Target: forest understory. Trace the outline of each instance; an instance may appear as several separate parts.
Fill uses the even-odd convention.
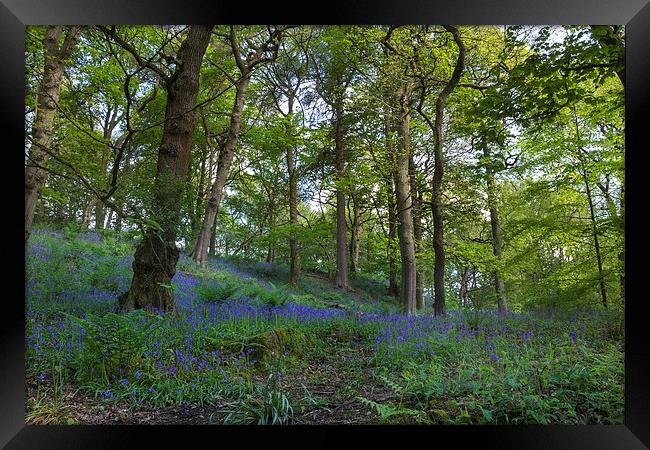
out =
[[[80,235],[46,230],[33,235],[30,252],[27,306],[27,422],[35,424],[162,424],[281,423],[290,424],[574,423],[622,423],[624,334],[621,312],[594,310],[561,311],[545,310],[523,314],[462,311],[435,319],[428,310],[414,316],[401,315],[398,302],[382,294],[386,287],[365,279],[354,280],[366,289],[340,290],[323,273],[305,276],[298,289],[286,284],[287,267],[235,259],[211,259],[206,268],[199,268],[183,255],[173,282],[179,309],[172,315],[141,310],[118,314],[117,296],[129,285],[133,243],[126,237],[102,238],[92,231]]]

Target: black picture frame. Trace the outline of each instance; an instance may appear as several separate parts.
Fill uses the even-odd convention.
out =
[[[646,0],[494,0],[488,3],[477,0],[418,1],[414,0],[345,2],[340,0],[317,4],[299,3],[278,5],[275,1],[259,4],[228,1],[106,0],[2,0],[0,7],[2,122],[9,132],[2,135],[5,215],[4,258],[18,275],[5,275],[0,346],[0,446],[10,449],[129,448],[145,444],[147,448],[191,448],[205,438],[210,446],[235,444],[225,442],[226,436],[247,444],[252,435],[261,438],[263,444],[341,444],[340,432],[351,438],[357,433],[378,443],[389,441],[416,446],[462,446],[470,444],[483,448],[616,449],[641,449],[650,447],[650,358],[647,308],[643,293],[645,251],[643,225],[645,205],[645,172],[648,168],[646,134],[650,93],[650,6]],[[625,424],[608,426],[524,426],[346,427],[241,428],[198,426],[25,426],[24,287],[20,274],[24,275],[24,248],[21,240],[20,212],[24,205],[17,193],[18,181],[9,175],[24,174],[24,157],[20,149],[24,144],[24,29],[26,25],[51,24],[106,24],[277,23],[308,24],[587,24],[626,24],[626,259],[626,287],[629,302],[626,306],[625,381]],[[441,438],[452,441],[443,444]]]

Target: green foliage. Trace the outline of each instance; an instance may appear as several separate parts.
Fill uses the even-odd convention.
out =
[[[398,420],[404,416],[411,417],[416,423],[423,424],[429,423],[425,413],[421,411],[387,404],[383,404],[361,397],[356,398],[365,405],[374,409],[380,416],[382,422],[387,423],[402,423]]]
[[[255,398],[249,397],[241,402],[236,409],[229,412],[224,421],[224,424],[234,424],[247,425],[251,424],[262,425],[285,425],[293,423],[293,409],[286,395],[280,388],[278,380],[278,375],[271,373],[268,377],[261,398]]]
[[[158,325],[158,321],[153,317],[148,317],[147,313],[140,310],[124,315],[109,313],[103,316],[96,316],[83,319],[73,317],[73,323],[84,330],[83,346],[77,371],[77,378],[84,380],[89,380],[100,377],[107,383],[110,377],[126,372],[134,372],[141,365],[147,337],[152,327]]]
[[[216,283],[212,280],[203,280],[201,284],[196,287],[197,296],[200,301],[215,302],[222,302],[233,296],[239,288],[238,284],[230,283],[231,282]]]
[[[45,396],[40,397],[30,398],[27,401],[25,419],[26,425],[74,425],[78,423],[74,416],[73,406],[64,403],[63,399],[57,397],[52,399]]]
[[[269,282],[271,288],[267,288],[256,283],[252,283],[243,290],[251,297],[256,298],[263,303],[273,306],[283,306],[290,296],[286,289],[278,287]]]

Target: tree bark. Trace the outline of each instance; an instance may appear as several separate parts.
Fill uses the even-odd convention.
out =
[[[59,42],[64,30],[64,26],[49,26],[47,30],[43,41],[44,51],[44,63],[42,79],[38,87],[36,116],[32,128],[31,136],[32,140],[29,152],[29,158],[26,164],[25,175],[25,243],[29,238],[32,227],[36,205],[47,176],[46,167],[52,147],[54,123],[59,101],[65,62],[69,57],[81,31],[81,27],[70,27],[61,45]]]
[[[248,87],[250,80],[250,72],[246,72],[236,84],[236,95],[234,104],[232,110],[228,136],[224,146],[219,155],[218,164],[215,181],[212,186],[210,192],[210,197],[206,203],[205,212],[201,229],[196,244],[193,258],[197,263],[204,264],[207,262],[208,250],[210,243],[210,236],[211,230],[215,227],[218,211],[223,194],[223,190],[229,174],[241,130],[241,119],[247,94]]]
[[[194,255],[196,248],[196,242],[200,232],[201,218],[201,212],[204,208],[204,202],[207,191],[206,184],[206,163],[211,164],[213,148],[210,138],[210,133],[204,111],[202,108],[200,113],[205,139],[206,137],[206,147],[201,157],[199,169],[199,176],[196,199],[194,205],[194,210],[191,215],[190,221],[191,237],[191,251],[190,256]],[[211,185],[211,180],[208,173],[208,178],[207,183]],[[205,161],[209,157],[211,161]]]
[[[625,194],[625,184],[624,179],[621,179],[620,213],[620,224],[623,234],[623,246],[618,256],[620,267],[619,283],[620,287],[620,298],[623,305],[625,304],[625,236],[625,206],[624,202]]]
[[[337,231],[336,232],[337,255],[336,259],[337,263],[336,283],[338,287],[347,289],[348,285],[347,239],[346,234],[347,227],[345,214],[346,202],[343,188],[338,186],[336,192]],[[343,111],[341,101],[339,100],[334,112],[335,115],[334,126],[337,180],[340,181],[345,177],[345,158],[342,131],[342,119]]]
[[[400,300],[409,316],[414,314],[416,309],[416,276],[415,249],[413,229],[412,204],[412,197],[410,187],[409,167],[410,155],[410,102],[413,86],[411,80],[407,80],[401,87],[399,94],[399,109],[397,125],[397,130],[399,141],[395,162],[394,176],[395,180],[396,200],[398,212],[398,233],[399,237],[402,268],[402,275],[400,293]]]
[[[460,284],[459,295],[462,307],[467,306],[468,302],[467,294],[468,292],[468,268],[464,267],[462,272]]]
[[[350,271],[354,273],[359,270],[358,263],[359,265],[360,245],[360,215],[358,206],[354,196],[351,197],[352,206],[352,210],[351,232],[349,249],[350,251]]]
[[[287,165],[287,173],[289,176],[289,223],[291,227],[289,234],[289,284],[294,287],[298,286],[300,275],[300,254],[296,234],[296,229],[298,226],[298,175],[296,169],[296,163],[293,144],[287,147],[286,157]],[[286,124],[286,132],[288,136],[293,133],[291,120],[292,120],[294,97],[295,91],[292,91],[288,97],[289,110],[286,116],[289,120]]]
[[[108,164],[110,149],[109,145],[115,128],[118,122],[118,108],[114,108],[109,105],[106,114],[103,125],[103,138],[107,144],[102,146],[101,163],[101,168],[102,176],[105,176]],[[98,230],[105,228],[106,216],[106,208],[102,201],[98,201],[95,206],[95,229]]]
[[[616,209],[616,205],[609,190],[609,186],[604,186],[600,183],[597,184],[605,198],[607,204],[610,219],[616,223],[624,239],[625,237],[625,215],[624,196],[625,190],[623,177],[621,177],[621,193],[619,198],[620,214]],[[620,300],[623,305],[625,302],[625,250],[624,243],[618,255],[619,265],[619,284]]]
[[[210,255],[214,256],[217,254],[216,245],[216,224],[212,226],[210,237],[209,251]],[[227,254],[227,250],[226,248],[226,252]]]
[[[114,210],[110,209],[105,222],[104,226],[105,228],[109,228],[110,227],[110,223],[112,222],[114,214],[115,213]]]
[[[393,246],[395,241],[397,226],[396,209],[394,200],[396,196],[394,188],[394,179],[388,178],[386,181],[387,205],[388,213],[388,241],[386,250],[388,263],[388,295],[394,297],[398,297],[399,291],[396,280],[396,266],[395,255],[393,251]],[[384,122],[384,132],[386,153],[392,157],[394,151],[392,139],[393,127],[393,114],[389,105],[391,100],[389,95],[385,93]]]
[[[420,310],[424,308],[423,275],[421,267],[418,261],[418,253],[420,252],[422,235],[421,212],[422,194],[417,185],[417,171],[412,154],[409,161],[409,170],[411,194],[413,199],[412,206],[413,228],[416,257],[416,308]]]
[[[267,227],[270,232],[275,226],[274,210],[275,208],[275,199],[271,194],[269,197],[269,209],[267,223]],[[275,250],[273,240],[269,237],[267,253],[266,260],[267,263],[274,263],[275,259]]]
[[[388,206],[388,212],[389,230],[387,250],[389,267],[389,278],[388,295],[395,297],[398,297],[399,293],[399,289],[396,280],[396,265],[395,254],[393,251],[393,246],[396,238],[397,224],[397,219],[395,203],[392,199],[396,194],[392,188],[392,181],[391,184],[391,188],[389,192],[390,198]]]
[[[581,165],[581,173],[585,187],[588,203],[590,215],[590,219],[595,248],[599,278],[599,282],[601,301],[604,307],[608,308],[607,296],[600,245],[595,214],[595,207],[593,201],[589,179],[588,171],[584,155],[585,151],[582,146],[581,137],[577,115],[574,107],[573,115],[577,144],[577,156]]]
[[[582,168],[582,175],[585,186],[588,202],[590,214],[590,219],[592,231],[592,236],[594,240],[595,250],[597,261],[597,265],[599,277],[599,283],[601,300],[604,307],[608,307],[606,287],[605,283],[601,251],[595,215],[595,209],[593,201],[586,167],[583,159],[581,156]]]
[[[196,124],[196,112],[195,105],[198,92],[200,67],[211,35],[212,26],[191,26],[188,35],[178,51],[179,66],[173,76],[166,81],[167,99],[162,140],[158,153],[157,170],[155,178],[153,203],[150,217],[158,223],[159,227],[148,226],[141,241],[136,250],[133,265],[133,279],[129,290],[119,298],[120,305],[126,310],[148,307],[166,311],[175,310],[175,302],[169,286],[175,273],[179,254],[175,241],[180,218],[180,207],[187,175],[193,134]]]
[[[81,226],[84,228],[88,228],[89,222],[90,222],[91,210],[96,204],[99,201],[96,199],[91,199],[83,210],[82,215],[82,219]]]
[[[491,155],[487,144],[483,144],[483,154],[486,161],[486,173],[487,195],[491,226],[493,254],[496,258],[499,264],[502,262],[502,257],[503,241],[498,211],[496,185],[494,177],[494,171],[492,166]],[[507,311],[507,302],[505,294],[505,284],[501,271],[497,268],[493,273],[495,285],[495,290],[497,301],[497,305],[499,316]]]
[[[297,173],[295,163],[294,149],[293,145],[288,145],[286,152],[286,161],[289,180],[289,212],[291,229],[289,235],[290,261],[290,265],[289,282],[292,286],[297,287],[299,282],[300,270],[300,258],[299,249],[297,243],[297,238],[295,230],[298,225],[298,204],[297,181]],[[289,96],[289,115],[293,113],[293,96]],[[287,133],[292,134],[291,124],[287,122]]]
[[[444,278],[445,270],[444,226],[442,212],[442,184],[444,173],[444,166],[442,140],[442,129],[445,105],[448,96],[457,85],[464,67],[465,49],[457,28],[445,25],[445,29],[451,33],[459,49],[459,53],[453,73],[450,79],[439,95],[436,103],[435,114],[434,137],[435,141],[434,150],[434,173],[432,179],[432,196],[431,205],[433,220],[433,247],[435,256],[434,269],[434,316],[444,315],[446,311]]]

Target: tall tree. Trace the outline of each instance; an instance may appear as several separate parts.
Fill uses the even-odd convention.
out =
[[[292,286],[298,286],[300,274],[300,253],[297,235],[299,198],[298,193],[298,182],[299,174],[296,165],[297,156],[296,137],[296,123],[295,106],[300,101],[299,95],[308,72],[309,64],[309,52],[302,50],[309,41],[311,35],[298,32],[291,34],[290,39],[284,39],[281,53],[274,63],[265,73],[266,79],[272,87],[273,102],[276,110],[284,119],[283,125],[285,137],[284,142],[288,180],[289,206],[289,222],[290,226],[289,239],[289,281]]]
[[[156,224],[150,223],[136,250],[133,265],[133,277],[130,289],[119,297],[119,304],[126,309],[142,308],[149,306],[166,311],[173,310],[175,306],[173,295],[169,288],[172,279],[175,274],[179,253],[176,243],[177,230],[180,219],[180,206],[187,174],[193,134],[197,117],[196,101],[199,85],[199,74],[203,58],[211,36],[212,26],[191,26],[178,51],[176,68],[171,76],[164,76],[164,85],[167,95],[162,141],[159,147],[151,214],[151,219]]]
[[[344,27],[329,27],[319,37],[325,45],[316,50],[314,69],[317,90],[323,100],[330,106],[332,113],[336,177],[337,182],[336,189],[336,283],[338,287],[347,288],[349,275],[346,215],[346,196],[344,183],[346,174],[347,152],[345,147],[346,121],[345,103],[348,89],[352,82],[354,73],[349,63],[352,57],[347,44],[346,31]]]
[[[423,108],[425,89],[422,85],[422,94],[417,110],[425,120],[433,132],[434,142],[434,171],[431,183],[431,207],[433,222],[433,247],[435,255],[434,270],[434,315],[442,315],[446,313],[445,292],[445,262],[444,225],[442,203],[442,185],[444,174],[443,133],[444,109],[449,95],[458,84],[463,70],[466,50],[457,27],[449,25],[444,25],[445,29],[451,33],[458,48],[458,54],[453,73],[437,97],[435,105],[435,116],[433,122]]]
[[[487,198],[491,229],[493,254],[497,260],[497,264],[501,264],[503,260],[503,240],[498,208],[497,189],[495,178],[494,164],[492,160],[492,156],[488,147],[487,143],[482,143],[483,155],[485,159]],[[507,308],[507,304],[505,292],[505,285],[503,275],[501,269],[497,267],[493,272],[498,312],[500,315],[506,312]]]
[[[390,96],[391,107],[395,110],[391,114],[395,119],[397,135],[397,148],[393,146],[394,152],[392,160],[397,212],[397,232],[400,244],[401,268],[400,300],[407,314],[414,314],[416,309],[416,269],[412,201],[409,165],[411,157],[411,144],[410,121],[411,108],[415,84],[412,71],[412,55],[400,45],[405,38],[403,30],[397,31],[398,27],[390,27],[382,41],[386,57],[391,55],[397,58],[391,69],[391,76],[385,81],[395,89]],[[398,41],[394,46],[391,40],[395,33]]]
[[[30,148],[25,173],[25,243],[29,238],[32,227],[36,205],[42,188],[47,177],[46,166],[50,155],[53,151],[52,147],[55,118],[58,106],[65,66],[65,61],[69,58],[82,30],[82,27],[70,27],[66,30],[64,26],[51,26],[47,28],[43,42],[44,52],[44,62],[42,79],[38,87],[36,116],[32,127]]]
[[[197,263],[207,263],[208,250],[210,243],[211,232],[215,226],[216,217],[223,194],[223,190],[230,172],[241,130],[241,119],[251,77],[256,66],[275,60],[282,37],[286,27],[282,26],[268,27],[268,38],[259,43],[255,44],[246,39],[249,44],[249,53],[245,56],[239,41],[236,27],[231,24],[227,37],[240,75],[235,81],[236,94],[231,113],[230,125],[227,138],[219,154],[216,178],[211,187],[209,198],[207,202],[201,230],[194,249],[193,258]]]
[[[416,270],[414,233],[413,224],[412,195],[410,187],[409,167],[410,155],[410,106],[414,82],[410,79],[406,79],[398,92],[397,133],[399,142],[395,158],[394,174],[397,205],[398,231],[402,262],[400,297],[401,301],[405,308],[407,314],[414,314],[416,309]]]

